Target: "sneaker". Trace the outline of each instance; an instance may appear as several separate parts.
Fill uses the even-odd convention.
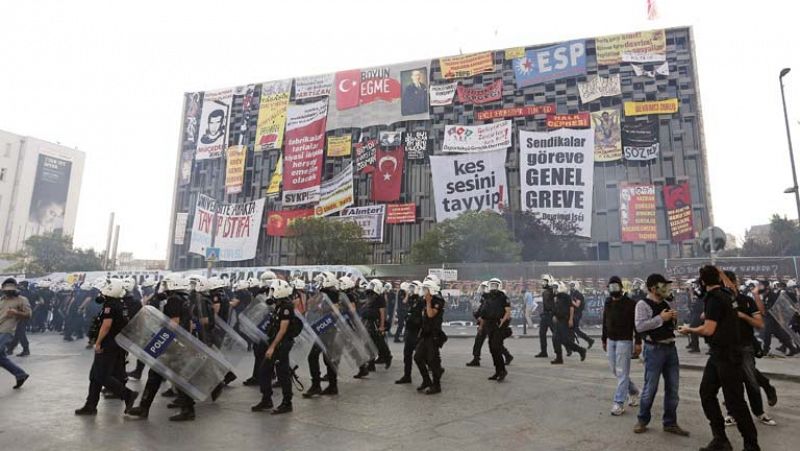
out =
[[[621,416],[624,412],[624,408],[621,404],[613,403],[611,411],[611,415],[616,416]]]
[[[765,413],[758,417],[759,422],[766,425],[773,426],[777,426],[777,423],[767,414]]]
[[[628,406],[633,407],[639,406],[639,402],[640,398],[639,394],[631,394],[633,395],[629,395],[628,404]]]
[[[677,425],[665,426],[663,427],[663,431],[666,432],[677,435],[681,436],[686,437],[690,436],[690,433],[682,428],[676,424]]]
[[[647,431],[647,427],[648,426],[643,423],[639,422],[638,421],[633,430],[633,432],[639,434],[643,433]]]
[[[735,419],[731,416],[729,415],[725,417],[724,422],[725,426],[728,427],[735,426],[737,423]]]

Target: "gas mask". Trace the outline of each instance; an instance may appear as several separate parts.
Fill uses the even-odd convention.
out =
[[[612,297],[620,297],[622,294],[622,288],[621,284],[617,283],[612,283],[608,285],[608,288],[609,292]]]
[[[2,294],[7,297],[11,298],[17,296],[19,292],[17,289],[13,288],[3,288],[2,290]]]

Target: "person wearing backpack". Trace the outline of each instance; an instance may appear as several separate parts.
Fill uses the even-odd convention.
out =
[[[508,336],[511,313],[511,308],[507,297],[501,289],[502,282],[496,278],[492,278],[488,283],[489,290],[479,312],[480,318],[480,328],[489,339],[489,346],[495,368],[495,374],[488,379],[503,382],[507,375],[506,366],[504,340]]]

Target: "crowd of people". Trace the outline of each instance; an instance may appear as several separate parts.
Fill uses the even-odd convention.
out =
[[[283,414],[293,411],[293,385],[298,381],[293,362],[306,362],[312,384],[302,392],[303,399],[337,395],[344,359],[352,358],[359,368],[353,378],[362,380],[381,365],[388,371],[393,359],[387,340],[396,315],[395,342],[403,342],[403,374],[395,384],[412,384],[414,363],[422,381],[416,390],[431,395],[441,393],[444,370],[440,351],[448,340],[442,324],[447,303],[442,296],[442,283],[436,276],[395,284],[321,272],[310,281],[265,271],[258,278],[242,279],[232,285],[224,278],[170,274],[161,281],[107,278],[70,285],[41,280],[34,284],[9,278],[3,282],[0,309],[0,365],[14,375],[18,390],[30,376],[7,356],[21,345],[20,358],[30,354],[26,333],[59,332],[67,342],[88,336],[87,346],[95,350],[86,402],[74,414],[95,415],[101,394],[124,401],[126,415],[146,418],[163,382],[173,383],[162,395],[175,398],[167,407],[180,409],[171,421],[193,421],[195,400],[164,372],[150,367],[142,394],[127,387],[127,379],[142,379],[146,363],[131,356],[114,340],[145,305],[158,310],[173,324],[212,349],[218,345],[212,332],[223,321],[246,339],[254,357],[252,371],[243,385],[260,387],[261,399],[251,410]],[[690,434],[677,423],[679,360],[676,342],[678,335],[690,336],[688,352],[700,352],[699,336],[708,344],[708,359],[699,390],[703,408],[711,427],[713,439],[705,450],[731,449],[724,428],[737,425],[747,449],[759,449],[753,416],[764,425],[777,424],[765,411],[762,390],[770,407],[777,402],[777,391],[755,365],[758,357],[771,354],[772,336],[780,340],[779,350],[789,357],[800,352],[794,334],[798,333],[797,297],[794,282],[738,281],[736,274],[705,265],[690,285],[689,320],[680,325],[672,281],[656,273],[627,287],[617,275],[608,279],[600,340],[616,381],[610,414],[620,417],[627,407],[639,407],[634,433],[647,431],[660,378],[664,380],[663,431],[683,436]],[[540,358],[549,358],[548,331],[552,336],[553,365],[563,365],[565,356],[577,355],[583,361],[596,340],[579,329],[586,302],[579,282],[561,281],[546,273],[541,279],[541,291],[534,308],[539,314]],[[470,367],[480,366],[482,345],[487,341],[495,372],[489,379],[502,383],[508,376],[508,366],[514,358],[503,343],[512,333],[512,306],[499,278],[482,281],[471,304],[477,328]],[[631,361],[642,356],[645,376],[641,388],[630,377]],[[228,371],[209,395],[213,402],[237,376]],[[293,348],[306,337],[312,345],[305,355],[293,355]],[[784,316],[772,314],[773,309],[788,307],[796,313],[787,326]],[[280,388],[283,401],[276,407],[273,403],[273,388]],[[245,333],[247,321],[258,322],[256,335]],[[717,399],[722,389],[727,415],[723,415]],[[533,296],[527,289],[522,298],[527,305]],[[327,372],[322,375],[320,358]]]

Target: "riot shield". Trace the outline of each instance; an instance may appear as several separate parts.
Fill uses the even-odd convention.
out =
[[[224,355],[226,360],[236,367],[243,357],[248,355],[248,345],[245,339],[234,330],[229,324],[222,320],[219,316],[215,315],[214,327],[210,331],[210,337],[213,347],[219,351]]]
[[[800,346],[800,335],[791,326],[793,321],[800,321],[800,312],[786,292],[782,292],[772,307],[767,313],[772,316],[780,326],[789,336],[792,340],[795,346]]]
[[[119,345],[166,379],[174,383],[183,391],[197,401],[204,401],[211,392],[223,379],[225,374],[234,368],[218,351],[210,348],[179,326],[172,323],[169,318],[152,306],[145,306],[134,316],[116,337],[116,341]]]
[[[354,335],[353,331],[342,316],[337,306],[333,304],[327,296],[318,292],[307,300],[305,320],[310,326],[322,346],[323,351],[336,368],[338,374],[345,374],[349,372],[355,372],[359,366],[358,361],[355,357],[354,345],[363,346]]]
[[[363,365],[377,358],[378,352],[377,348],[358,313],[356,307],[345,293],[340,292],[339,295],[340,312],[359,340],[364,346],[354,350],[358,355],[359,365]]]
[[[252,343],[267,342],[266,332],[273,313],[274,307],[263,301],[254,299],[250,304],[239,316],[239,330],[250,339]]]

